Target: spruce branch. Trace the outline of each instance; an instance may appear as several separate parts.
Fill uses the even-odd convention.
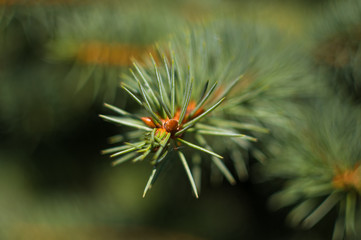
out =
[[[264,155],[261,150],[253,149],[251,143],[258,140],[252,134],[268,133],[268,126],[280,123],[269,121],[266,125],[261,117],[277,116],[271,119],[279,119],[272,104],[277,99],[287,99],[295,96],[295,89],[299,86],[293,83],[291,88],[283,86],[289,79],[277,71],[276,66],[268,66],[273,60],[265,60],[258,55],[264,45],[255,45],[254,42],[263,40],[263,36],[246,28],[241,28],[232,24],[222,24],[210,23],[207,27],[201,26],[195,26],[191,28],[184,34],[174,35],[169,44],[156,44],[157,53],[151,52],[146,65],[135,62],[130,72],[131,77],[124,77],[121,86],[141,107],[136,114],[132,115],[107,105],[109,109],[123,116],[119,118],[101,115],[105,120],[139,129],[139,135],[133,138],[129,138],[130,142],[146,142],[139,149],[127,148],[120,148],[119,152],[129,151],[140,155],[134,157],[137,161],[148,160],[154,166],[168,161],[168,156],[171,151],[177,152],[179,156],[193,160],[195,155],[202,156],[206,154],[210,155],[210,160],[232,185],[236,182],[230,171],[225,166],[222,154],[227,154],[235,164],[237,175],[241,178],[248,176],[245,152],[250,151],[264,161]],[[200,184],[187,173],[192,187]],[[111,154],[117,148],[103,151]],[[280,48],[275,47],[274,52],[278,54]],[[186,155],[184,149],[192,149]],[[161,170],[156,170],[153,174],[158,175]],[[186,161],[182,161],[187,172]],[[148,185],[144,193],[150,189]],[[245,32],[249,33],[245,39]],[[244,42],[237,40],[244,38]],[[284,91],[279,90],[280,85]]]
[[[280,192],[273,194],[270,200],[271,205],[280,208],[298,203],[289,214],[288,218],[293,225],[300,225],[308,229],[314,226],[332,210],[337,207],[339,211],[333,234],[333,239],[341,239],[356,236],[355,226],[359,223],[356,214],[361,205],[361,160],[360,139],[361,133],[360,111],[337,100],[327,100],[327,102],[320,101],[318,105],[300,115],[300,119],[291,121],[288,135],[284,136],[276,141],[279,145],[271,145],[269,154],[273,157],[265,165],[265,175],[271,178],[284,178],[286,184]]]

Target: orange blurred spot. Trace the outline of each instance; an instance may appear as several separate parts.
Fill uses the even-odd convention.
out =
[[[141,117],[141,119],[148,127],[155,128],[156,126],[152,119],[149,117]]]
[[[195,101],[190,101],[190,102],[187,108],[185,120],[186,119],[187,121],[197,117],[198,116],[204,112],[203,108],[201,106],[191,117],[190,115],[196,107],[197,105]]]
[[[156,62],[160,62],[159,61],[153,47],[147,46],[113,43],[114,44],[107,43],[97,42],[93,42],[85,43],[80,47],[76,57],[80,62],[88,64],[94,64],[116,66],[131,66],[133,62],[133,58],[143,64],[142,59],[146,54],[150,52],[154,57]]]
[[[317,48],[314,53],[316,60],[323,64],[326,64],[333,67],[338,68],[342,68],[350,64],[350,63],[356,56],[358,49],[359,43],[361,39],[361,28],[359,25],[342,32],[340,32],[336,35],[330,37],[321,43]]]
[[[361,171],[360,164],[356,164],[354,168],[352,169],[347,169],[342,171],[338,169],[336,174],[333,178],[332,183],[335,188],[346,190],[353,189],[357,189],[355,190],[361,191]]]
[[[169,133],[162,127],[158,128],[156,131],[156,135],[159,135],[157,134],[162,135],[164,133]]]

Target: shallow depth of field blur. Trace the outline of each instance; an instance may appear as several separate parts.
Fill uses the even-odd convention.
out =
[[[276,187],[271,184],[255,183],[253,177],[232,187],[225,181],[214,184],[209,180],[209,169],[205,169],[201,195],[198,200],[193,197],[189,183],[180,162],[176,161],[166,169],[148,195],[143,199],[142,194],[151,170],[148,162],[133,164],[129,162],[112,168],[110,158],[99,153],[108,146],[108,137],[121,132],[122,128],[101,120],[97,115],[105,112],[102,102],[110,102],[120,107],[130,106],[119,87],[120,75],[127,72],[130,64],[127,56],[115,56],[102,63],[93,62],[93,55],[102,54],[107,49],[98,42],[118,41],[117,49],[127,54],[126,49],[140,55],[156,42],[166,39],[172,32],[180,31],[189,24],[234,14],[241,21],[255,21],[274,26],[290,41],[302,41],[326,1],[289,0],[285,1],[240,1],[230,0],[164,1],[76,1],[56,0],[30,1],[0,1],[1,48],[0,61],[0,239],[24,239],[28,240],[49,239],[108,239],[254,239],[295,240],[308,239],[322,240],[331,238],[334,217],[326,218],[309,231],[289,227],[285,221],[287,209],[273,212],[268,209],[267,199]],[[139,46],[137,51],[132,46]]]

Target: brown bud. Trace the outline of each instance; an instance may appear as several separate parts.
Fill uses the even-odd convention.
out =
[[[171,119],[169,120],[164,123],[164,127],[167,132],[171,132],[172,133],[178,130],[178,121],[174,119]]]

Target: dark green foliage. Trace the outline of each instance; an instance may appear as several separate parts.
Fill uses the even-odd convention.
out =
[[[339,212],[334,231],[334,239],[341,239],[345,231],[349,237],[355,236],[355,228],[358,224],[355,218],[357,212],[360,207],[359,197],[361,188],[360,169],[361,150],[360,146],[361,128],[361,112],[336,100],[329,100],[323,99],[314,106],[303,110],[298,119],[291,120],[287,127],[291,130],[287,137],[275,133],[276,139],[271,148],[272,156],[263,171],[266,176],[285,179],[283,190],[273,195],[270,202],[273,207],[278,208],[296,204],[297,206],[290,212],[288,220],[293,226],[302,223],[305,228],[311,228],[335,206]]]
[[[351,96],[354,102],[360,103],[361,99],[361,54],[360,50],[361,42],[361,1],[357,0],[348,0],[346,1],[332,1],[320,19],[314,30],[316,32],[315,36],[316,40],[313,46],[313,54],[317,65],[321,66],[327,76],[327,79],[335,91],[342,94],[347,97]]]

